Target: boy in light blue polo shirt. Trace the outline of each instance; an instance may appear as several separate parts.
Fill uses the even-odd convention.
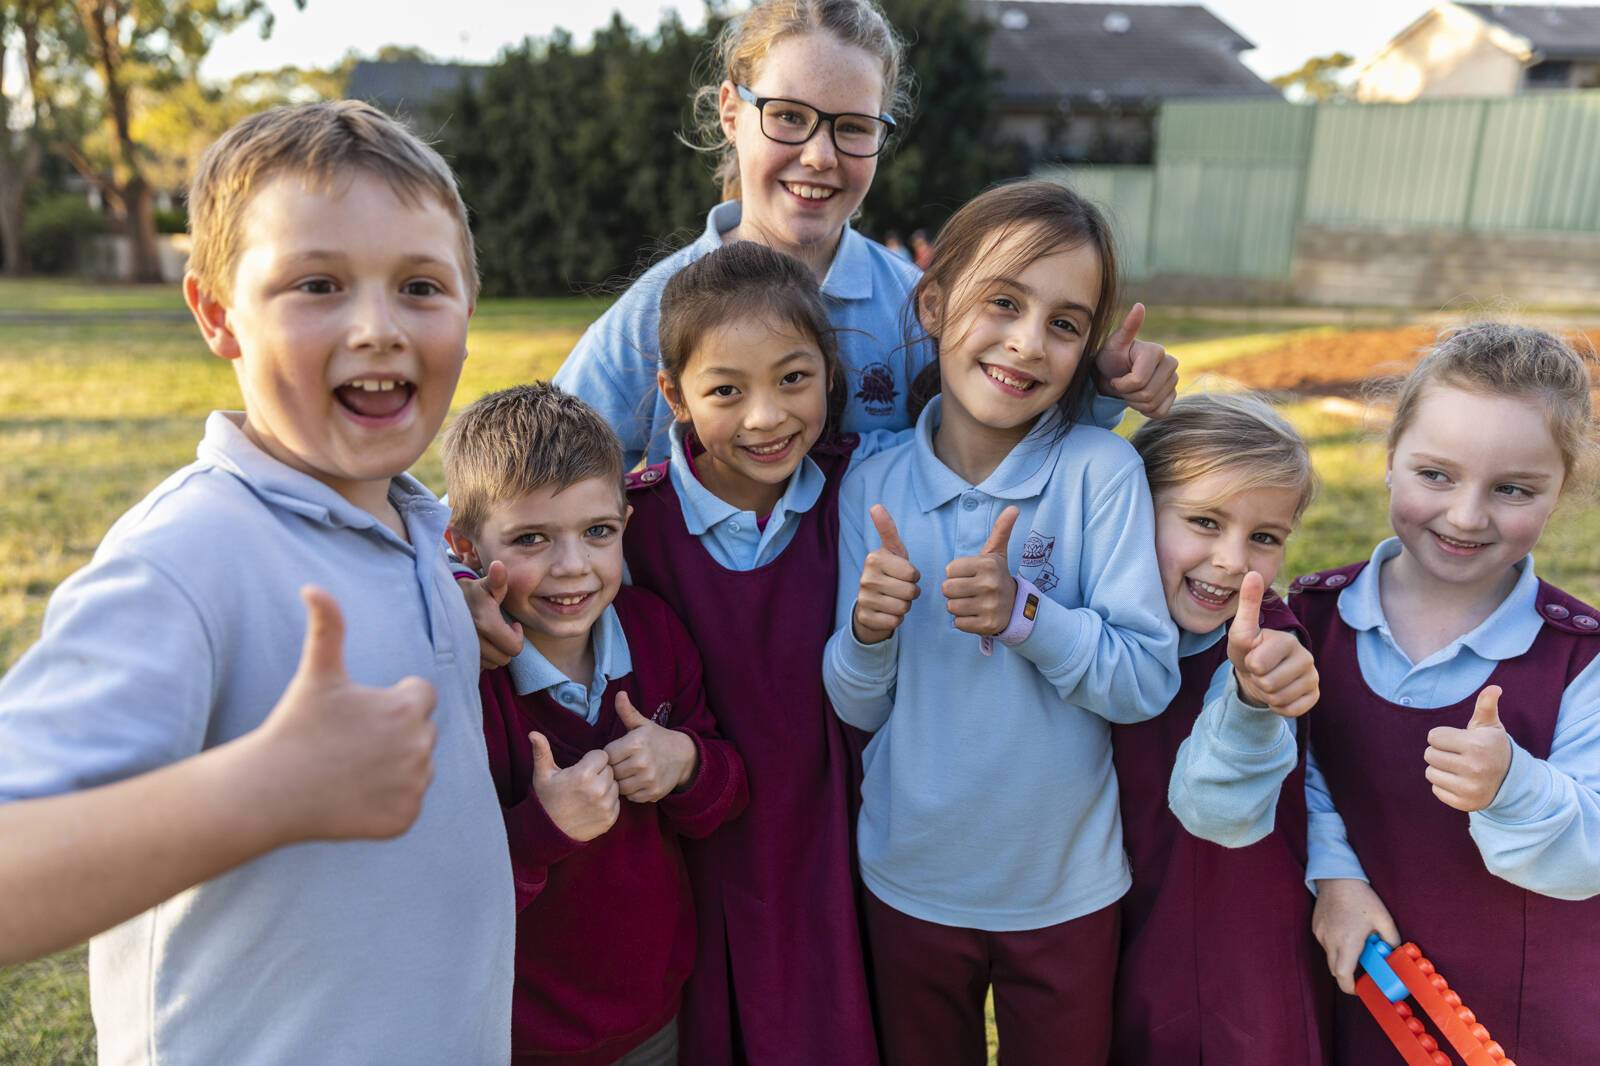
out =
[[[189,199],[194,248],[184,293],[211,351],[234,364],[246,410],[211,414],[195,462],[170,477],[112,527],[92,561],[54,594],[40,640],[0,682],[0,963],[45,953],[90,935],[91,995],[102,1063],[404,1062],[502,1064],[508,1061],[514,916],[511,874],[481,729],[475,633],[441,551],[446,509],[405,471],[437,434],[459,378],[477,281],[465,212],[447,164],[397,122],[350,101],[268,111],[239,122],[203,158]]]

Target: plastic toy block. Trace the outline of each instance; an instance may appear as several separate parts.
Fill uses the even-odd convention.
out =
[[[1386,960],[1393,950],[1381,937],[1375,933],[1369,935],[1359,960],[1360,967],[1371,978],[1385,998],[1392,1003],[1398,1003],[1408,998],[1409,993],[1405,985],[1394,972]]]
[[[1502,1047],[1490,1037],[1488,1030],[1478,1022],[1473,1012],[1462,1004],[1461,1000],[1415,944],[1407,942],[1393,952],[1386,960],[1417,1002],[1468,1066],[1516,1066],[1505,1055]]]
[[[1424,1029],[1405,1002],[1391,1002],[1369,973],[1358,980],[1356,986],[1357,994],[1408,1066],[1451,1066],[1449,1058],[1439,1050],[1437,1043]]]

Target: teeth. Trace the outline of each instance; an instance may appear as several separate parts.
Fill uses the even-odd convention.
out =
[[[546,597],[548,600],[559,605],[568,606],[576,605],[582,602],[586,597],[586,595],[560,596],[554,596]]]
[[[993,367],[983,366],[984,372],[993,379],[1009,387],[1025,391],[1032,388],[1037,382],[1029,380],[1016,379]]]
[[[758,446],[754,445],[745,445],[746,449],[758,455],[770,455],[775,454],[783,450],[788,445],[790,438],[785,438],[782,440],[771,444]]]
[[[1449,545],[1464,548],[1475,548],[1483,546],[1483,542],[1475,542],[1458,540],[1442,534],[1434,533],[1440,539]]]
[[[785,187],[794,194],[806,199],[821,200],[830,198],[837,191],[827,187],[811,185],[803,185],[795,183],[785,183]]]
[[[358,389],[369,392],[391,391],[403,382],[392,379],[357,379],[347,383],[346,387]]]
[[[1191,585],[1203,593],[1221,600],[1231,597],[1234,591],[1233,589],[1215,585],[1197,579],[1189,578]]]

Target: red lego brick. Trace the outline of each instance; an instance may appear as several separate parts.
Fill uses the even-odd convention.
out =
[[[1451,1066],[1450,1060],[1438,1047],[1437,1042],[1429,1035],[1406,1003],[1391,1003],[1371,977],[1364,974],[1356,983],[1357,994],[1408,1066]]]
[[[1487,1029],[1479,1023],[1471,1010],[1463,1005],[1460,998],[1415,945],[1407,942],[1393,952],[1387,960],[1413,997],[1468,1066],[1516,1066],[1504,1054],[1503,1048],[1491,1038]]]

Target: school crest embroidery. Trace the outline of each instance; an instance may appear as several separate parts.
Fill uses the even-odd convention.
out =
[[[862,369],[862,386],[853,396],[861,402],[863,409],[869,414],[881,416],[893,414],[898,393],[892,369],[882,361],[869,364]]]
[[[1018,572],[1032,571],[1036,572],[1021,574],[1042,592],[1048,592],[1058,584],[1058,577],[1049,562],[1056,541],[1056,537],[1047,537],[1036,531],[1030,530],[1023,546]]]
[[[655,710],[649,718],[654,724],[667,728],[672,708],[671,702],[662,702]]]

